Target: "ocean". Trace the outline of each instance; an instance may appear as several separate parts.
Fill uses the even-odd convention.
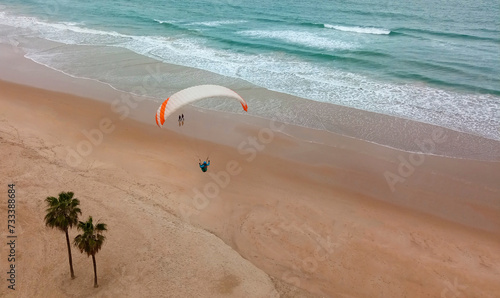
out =
[[[158,103],[180,89],[199,84],[219,84],[227,86],[244,95],[249,104],[249,114],[264,118],[274,118],[292,124],[349,135],[350,131],[338,129],[339,117],[332,117],[327,106],[338,105],[438,126],[489,140],[500,141],[500,2],[496,0],[473,0],[438,1],[422,0],[376,1],[361,0],[355,1],[322,0],[314,1],[284,0],[280,1],[206,0],[188,1],[143,1],[121,0],[108,1],[30,0],[0,0],[0,42],[21,48],[29,59],[75,77],[94,79],[110,85],[115,89],[146,96]],[[222,101],[213,100],[200,103],[200,107],[235,113],[243,113]],[[159,73],[160,64],[176,65],[175,71]],[[391,146],[381,138],[370,139],[370,133],[364,133],[369,141]],[[145,84],[145,76],[154,77],[159,84]],[[292,96],[275,96],[276,92],[251,92],[247,90],[269,90]]]

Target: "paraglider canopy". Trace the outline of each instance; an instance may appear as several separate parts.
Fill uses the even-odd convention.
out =
[[[217,85],[199,85],[197,86],[187,88],[180,91],[167,98],[158,109],[156,115],[156,122],[159,127],[162,127],[165,122],[165,119],[175,112],[177,110],[183,106],[190,103],[207,98],[216,97],[223,97],[235,99],[239,101],[246,112],[248,108],[246,101],[239,95],[231,89]]]

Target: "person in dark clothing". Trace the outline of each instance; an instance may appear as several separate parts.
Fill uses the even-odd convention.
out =
[[[203,164],[200,159],[199,161],[199,165],[202,171],[205,172],[208,170],[208,166],[210,165],[210,161],[207,157],[207,161],[203,161]]]

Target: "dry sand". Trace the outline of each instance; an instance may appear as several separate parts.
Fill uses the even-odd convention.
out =
[[[240,149],[193,139],[113,114],[108,104],[71,95],[0,81],[0,179],[5,192],[9,183],[16,183],[17,201],[16,292],[8,290],[6,280],[8,246],[2,245],[0,293],[6,297],[278,297],[465,297],[497,297],[500,292],[500,162],[481,162],[430,156],[391,191],[384,176],[385,171],[397,173],[400,159],[408,154],[377,145],[338,136],[336,148],[304,143],[268,129],[281,125],[274,123],[235,126],[232,132],[239,136]],[[108,224],[107,242],[96,257],[100,288],[93,289],[92,259],[72,248],[76,279],[70,279],[64,233],[46,228],[43,223],[46,196],[55,196],[62,191],[73,191],[80,200],[84,220],[90,215]],[[193,145],[197,148],[212,148],[212,164],[206,175],[199,171]],[[4,198],[0,204],[0,228],[3,244],[7,238],[7,204]],[[82,131],[94,132],[104,118],[102,130],[111,129],[94,145],[88,142]],[[68,158],[68,153],[79,148],[89,153],[80,160]],[[310,165],[302,162],[318,156],[328,162]],[[255,147],[247,137],[255,137]],[[76,230],[70,230],[70,237],[76,236]]]

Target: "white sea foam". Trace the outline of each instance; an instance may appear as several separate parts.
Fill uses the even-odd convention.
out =
[[[176,21],[168,20],[164,20],[154,19],[154,21],[158,22],[156,23],[165,24],[174,24],[175,22]]]
[[[41,21],[35,17],[19,16],[13,16],[0,11],[0,24],[11,26],[17,28],[28,29],[40,37],[54,41],[69,44],[104,44],[117,42],[126,38],[131,37],[117,32],[100,30],[83,27],[81,23],[67,22],[62,22],[54,23]]]
[[[328,50],[343,50],[356,48],[356,44],[335,39],[334,38],[304,31],[304,32],[288,30],[277,31],[269,30],[248,30],[237,32],[240,34],[251,38],[272,39],[283,41],[288,43]]]
[[[227,25],[236,24],[245,23],[248,21],[242,20],[226,20],[222,21],[212,21],[200,22],[196,22],[188,24],[186,25],[196,26],[200,25],[210,27],[217,27],[223,25]]]
[[[351,27],[345,26],[332,25],[328,24],[324,24],[324,27],[329,29],[333,29],[346,32],[351,32],[355,33],[368,34],[383,35],[387,35],[391,33],[391,31],[386,29],[375,28],[371,27],[361,27],[355,26]]]

